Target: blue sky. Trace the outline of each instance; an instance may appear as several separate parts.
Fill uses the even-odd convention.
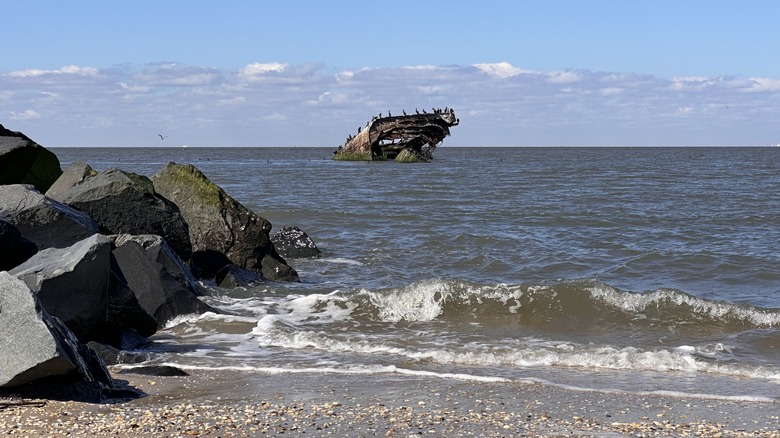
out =
[[[780,34],[777,30],[780,1],[480,1],[257,1],[32,1],[0,0],[4,20],[0,30],[0,124],[24,132],[45,146],[335,146],[377,113],[450,106],[461,120],[444,146],[655,145],[764,145],[780,143]]]

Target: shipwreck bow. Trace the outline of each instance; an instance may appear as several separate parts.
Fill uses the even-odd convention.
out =
[[[396,117],[389,114],[385,117],[380,114],[372,118],[364,127],[358,128],[357,133],[348,137],[343,145],[334,152],[333,160],[360,160],[364,161],[387,160],[393,160],[401,162],[429,161],[433,158],[432,154],[435,149],[450,133],[450,127],[458,125],[459,121],[450,107],[443,110],[435,109],[430,113],[415,110],[415,114],[405,114]]]

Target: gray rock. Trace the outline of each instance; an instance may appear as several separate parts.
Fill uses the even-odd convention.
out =
[[[31,290],[24,282],[7,272],[0,272],[0,332],[0,381],[0,387],[13,387],[47,377],[57,376],[74,375],[87,382],[98,382],[108,387],[113,387],[114,383],[104,365],[93,352],[78,341],[71,331],[56,318],[51,316],[44,310]]]
[[[64,170],[62,174],[51,186],[46,192],[45,195],[51,197],[75,186],[83,182],[88,178],[97,175],[97,172],[93,169],[85,162],[81,161],[77,161],[72,163]]]
[[[31,184],[42,193],[46,191],[62,173],[59,161],[55,154],[31,140],[30,138],[19,132],[11,131],[0,125],[0,185],[13,184]]]
[[[119,343],[116,345],[110,345],[92,341],[87,344],[103,361],[106,365],[142,363],[151,359],[151,353],[142,350],[149,345],[150,341],[134,330],[130,329],[122,329],[119,334]]]
[[[110,236],[113,246],[117,247],[131,241],[136,243],[143,247],[149,259],[159,264],[177,281],[184,287],[191,290],[198,296],[199,292],[196,279],[179,256],[174,252],[166,240],[160,236],[147,234],[141,235],[118,234]]]
[[[12,224],[0,218],[0,271],[7,271],[19,265],[28,259],[38,251],[37,246],[31,241],[23,237],[20,231]]]
[[[91,216],[104,234],[117,234],[124,233],[136,235],[151,234],[162,236],[182,260],[188,260],[192,252],[188,225],[175,204],[157,193],[148,177],[116,169],[110,169],[89,178],[83,182],[54,195],[55,199],[85,212]]]
[[[262,282],[262,277],[256,273],[239,267],[233,264],[228,264],[219,271],[215,277],[215,281],[219,287],[224,288],[249,287],[250,286],[257,283]]]
[[[107,344],[103,344],[95,341],[91,341],[87,345],[106,365],[131,364],[143,363],[151,359],[151,354],[144,352],[125,351]]]
[[[197,298],[197,291],[188,281],[182,281],[182,273],[169,271],[165,264],[158,261],[159,253],[172,250],[149,248],[145,248],[143,244],[131,238],[115,238],[115,247],[112,252],[118,267],[141,307],[156,319],[159,328],[164,327],[167,322],[177,316],[214,310]],[[164,240],[160,240],[162,246],[167,246]],[[180,260],[173,264],[182,264]]]
[[[306,258],[319,257],[322,253],[311,238],[303,231],[296,227],[284,227],[280,230],[271,236],[271,240],[277,252],[285,258]]]
[[[0,215],[17,227],[24,237],[35,243],[39,249],[50,248],[65,248],[98,232],[97,224],[86,214],[60,202],[44,196],[30,185],[15,184],[11,185],[0,186]]]
[[[108,291],[111,247],[110,241],[106,236],[95,234],[67,248],[51,248],[42,250],[25,262],[9,272],[26,283],[35,294],[43,307],[52,315],[60,319],[80,339],[85,340],[102,339],[106,331],[106,312],[108,304]]]
[[[109,333],[114,337],[103,337],[102,342],[118,347],[122,347],[122,335],[128,328],[144,336],[152,336],[157,330],[157,321],[155,317],[147,312],[139,303],[134,291],[127,284],[127,282],[112,253],[111,258],[111,270],[109,276],[107,318],[112,327],[117,328],[116,333]]]
[[[257,271],[265,278],[276,281],[299,281],[298,275],[275,250],[269,236],[271,226],[269,222],[238,202],[209,180],[205,175],[192,165],[170,163],[151,178],[158,192],[178,205],[189,226],[190,236],[193,246],[193,251],[215,251],[225,254],[232,263],[242,268]]]

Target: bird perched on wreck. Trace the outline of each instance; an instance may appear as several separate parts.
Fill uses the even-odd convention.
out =
[[[424,109],[415,108],[415,114],[409,114],[402,108],[402,116],[393,116],[390,110],[385,118],[382,113],[372,117],[365,127],[359,127],[356,135],[350,135],[345,143],[334,154],[334,159],[341,160],[398,160],[406,162],[417,161],[430,161],[434,150],[450,132],[450,127],[458,125],[459,121],[448,106],[446,113],[440,108],[434,108],[430,114]]]

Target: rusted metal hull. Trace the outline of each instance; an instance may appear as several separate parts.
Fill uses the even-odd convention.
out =
[[[452,109],[446,108],[445,110],[435,109],[430,113],[425,112],[407,115],[381,117],[381,115],[373,118],[353,136],[349,136],[344,144],[334,152],[333,160],[361,160],[365,161],[384,160],[392,160],[408,162],[417,161],[428,161],[433,158],[432,154],[435,149],[450,133],[450,126],[457,126],[459,122]]]

